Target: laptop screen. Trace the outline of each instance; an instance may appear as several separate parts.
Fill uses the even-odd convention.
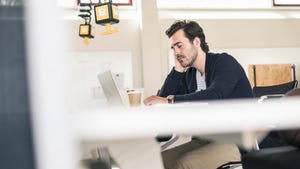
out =
[[[118,106],[125,106],[124,100],[122,97],[120,90],[116,84],[115,80],[114,79],[110,70],[109,70],[102,73],[98,74],[98,79],[101,85],[105,96],[109,104],[109,105]]]

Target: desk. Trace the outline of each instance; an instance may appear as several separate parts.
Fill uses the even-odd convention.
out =
[[[253,100],[248,100],[240,101],[236,100],[232,101],[224,101],[212,102],[205,106],[195,104],[191,106],[181,107],[177,106],[159,107],[145,107],[129,109],[114,109],[102,111],[76,113],[71,115],[71,120],[74,124],[73,129],[78,138],[83,138],[86,140],[99,140],[99,138],[105,138],[105,140],[116,140],[133,139],[152,138],[158,133],[174,133],[192,135],[216,135],[225,136],[234,133],[241,133],[243,139],[250,139],[250,136],[256,136],[243,133],[254,133],[257,131],[267,131],[276,128],[300,127],[300,116],[298,108],[300,101],[295,99],[288,99],[284,101],[277,101],[260,104]],[[246,143],[245,147],[252,146],[249,142],[242,141],[242,143]]]

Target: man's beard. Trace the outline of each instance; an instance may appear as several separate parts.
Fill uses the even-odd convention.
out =
[[[181,66],[185,68],[190,67],[192,67],[193,66],[195,61],[197,57],[197,52],[198,51],[194,50],[195,51],[192,55],[192,59],[187,63],[185,64],[182,62],[180,62]],[[182,57],[185,58],[186,58],[186,56]]]

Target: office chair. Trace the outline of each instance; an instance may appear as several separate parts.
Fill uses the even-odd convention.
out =
[[[287,92],[297,87],[298,82],[295,80],[290,82],[278,85],[264,86],[254,86],[253,88],[253,92],[255,97],[260,97],[268,95],[272,95],[270,97],[273,95],[278,96],[283,95]]]
[[[299,162],[300,155],[300,150],[292,146],[286,146],[282,147],[279,147],[264,149],[244,155],[242,158],[242,163],[243,169],[299,169],[300,167],[300,160]]]
[[[285,141],[285,143],[279,146],[260,149],[260,150],[247,153],[242,156],[242,163],[243,169],[299,169],[300,167],[300,160],[299,162],[300,156],[300,145],[299,147],[300,141],[300,130],[298,129],[292,129],[294,130],[276,131],[279,133],[284,133],[282,132],[291,133],[295,133],[292,138],[290,137],[288,138],[293,140],[293,142],[287,142],[289,141],[285,138],[281,137],[283,139],[280,141]]]
[[[219,167],[216,169],[237,169],[237,167],[244,169],[300,169],[300,129],[289,129],[287,130],[271,131],[264,139],[259,142],[257,148],[254,148],[253,151],[242,151],[241,156],[242,162],[230,162]],[[288,92],[284,95],[278,95],[281,97],[273,97],[275,98],[296,96],[300,96],[300,88],[296,88]],[[262,103],[274,98],[266,97],[265,98],[257,102]]]
[[[243,169],[300,169],[300,128],[296,129],[290,129],[286,130],[274,131],[270,132],[269,137],[270,138],[266,137],[260,145],[266,146],[264,142],[268,139],[267,143],[269,144],[269,147],[264,148],[257,151],[250,152],[242,155],[242,161]],[[296,88],[288,92],[284,97],[300,96],[300,88]]]
[[[280,97],[280,95],[282,95],[291,90],[295,88],[297,88],[298,82],[296,79],[295,70],[295,65],[289,64],[267,64],[265,65],[249,65],[249,75],[250,83],[252,84],[253,88],[253,93],[255,97],[262,97],[262,96],[274,98],[276,96]],[[274,97],[271,96],[273,95]]]

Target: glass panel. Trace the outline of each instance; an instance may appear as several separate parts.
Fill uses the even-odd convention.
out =
[[[0,0],[0,6],[18,6],[23,5],[24,1],[25,0]]]

